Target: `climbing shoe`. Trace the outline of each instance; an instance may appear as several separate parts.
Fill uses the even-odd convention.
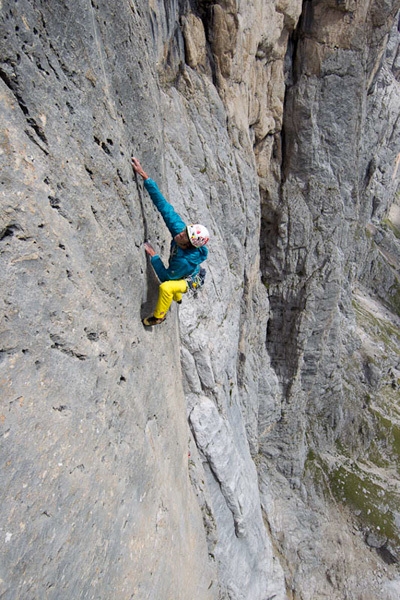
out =
[[[147,317],[142,320],[143,325],[147,327],[149,327],[160,324],[165,320],[165,317],[163,318],[158,319],[152,315],[148,317]]]

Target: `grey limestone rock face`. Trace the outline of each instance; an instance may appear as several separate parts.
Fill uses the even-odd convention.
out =
[[[399,595],[399,278],[398,206],[399,162],[399,63],[398,3],[260,3],[138,3],[1,1],[0,60],[1,141],[0,222],[1,541],[0,596],[5,599],[265,600],[376,599],[391,600]],[[143,250],[143,240],[150,240],[165,260],[168,256],[170,235],[130,166],[130,155],[136,155],[186,222],[204,222],[211,232],[205,289],[173,306],[165,324],[145,330],[140,320],[154,308],[158,284]]]
[[[1,48],[1,283],[1,505],[2,559],[0,569],[0,593],[3,598],[216,598],[217,578],[209,562],[202,520],[188,472],[188,430],[179,359],[179,341],[173,316],[161,332],[144,332],[141,320],[158,289],[141,246],[146,237],[157,239],[160,246],[167,243],[159,218],[135,183],[130,164],[130,154],[137,151],[157,179],[162,158],[159,92],[155,75],[154,46],[144,6],[103,7],[86,2],[45,4],[25,2],[2,2]]]

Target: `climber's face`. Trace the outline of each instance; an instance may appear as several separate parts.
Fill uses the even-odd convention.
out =
[[[180,233],[175,236],[174,239],[178,246],[183,249],[188,249],[191,245],[189,241],[189,240],[186,229]]]

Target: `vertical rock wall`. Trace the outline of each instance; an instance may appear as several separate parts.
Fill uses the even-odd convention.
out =
[[[278,204],[268,188],[264,195],[265,248],[261,249],[263,277],[269,291],[271,311],[267,334],[267,348],[284,390],[281,421],[261,443],[268,458],[261,470],[267,502],[272,504],[269,514],[285,556],[291,556],[300,545],[300,560],[292,572],[293,589],[302,588],[302,598],[326,597],[339,598],[345,593],[359,598],[392,597],[399,585],[397,569],[388,572],[386,565],[398,562],[398,464],[397,443],[388,430],[398,427],[397,401],[389,394],[387,373],[398,369],[398,244],[391,230],[382,234],[393,253],[386,252],[379,236],[370,244],[377,224],[386,218],[398,184],[398,143],[399,83],[395,64],[399,45],[397,5],[335,5],[307,2],[288,49],[281,188]],[[289,500],[286,511],[272,498],[286,481],[298,492]],[[375,562],[368,545],[384,560],[366,573],[359,562],[361,555]],[[368,294],[376,292],[393,313],[373,303]],[[362,571],[364,580],[353,586],[350,573]],[[378,336],[386,337],[381,351],[375,351]],[[272,461],[284,479],[271,475]],[[376,333],[371,337],[370,319],[376,318]],[[380,372],[379,383],[368,374],[375,369]],[[372,265],[375,281],[368,275]],[[387,444],[376,442],[386,436]],[[342,519],[349,519],[354,531]],[[385,585],[386,578],[397,582]],[[388,418],[386,430],[381,420]],[[375,275],[378,263],[381,275]],[[364,286],[360,291],[360,275]]]
[[[157,286],[143,252],[142,241],[149,235],[162,247],[170,242],[158,216],[134,181],[129,158],[136,151],[160,181],[164,146],[156,68],[156,32],[152,33],[148,8],[128,2],[119,4],[2,2],[1,65],[1,352],[1,541],[0,585],[2,598],[216,598],[218,585],[214,571],[208,565],[208,551],[200,512],[190,480],[188,460],[188,429],[179,358],[179,338],[174,314],[162,331],[145,331],[141,323],[145,302],[153,302]]]
[[[398,473],[390,466],[397,460],[395,399],[386,392],[384,409],[374,403],[396,380],[398,351],[394,332],[382,351],[375,351],[394,318],[379,305],[379,327],[371,321],[371,299],[353,290],[359,279],[395,300],[397,245],[393,228],[381,226],[398,184],[398,31],[392,26],[397,8],[394,3],[363,5],[305,2],[137,3],[125,0],[116,5],[102,2],[48,3],[3,0],[1,39],[1,215],[0,231],[2,303],[1,344],[2,509],[0,530],[5,550],[0,569],[0,588],[3,598],[119,598],[264,600],[268,598],[395,598],[396,589]],[[166,324],[146,331],[139,320],[153,308],[158,286],[141,244],[148,238],[167,259],[170,236],[128,164],[133,152],[187,221],[204,221],[212,233],[205,291],[172,308]],[[384,493],[385,504],[346,505],[361,451],[380,457],[368,466],[374,477],[355,480],[372,496]],[[389,443],[372,448],[373,436],[388,434]],[[379,535],[385,509],[391,524]],[[378,515],[374,524],[365,515]]]
[[[5,548],[0,577],[3,597],[162,598],[285,597],[283,574],[263,525],[256,470],[250,456],[242,412],[254,410],[238,396],[237,347],[242,343],[242,363],[247,352],[240,317],[257,293],[266,325],[268,302],[259,279],[258,258],[259,218],[258,188],[252,156],[232,149],[225,109],[208,76],[188,75],[183,67],[185,52],[177,6],[122,4],[119,8],[93,3],[48,5],[4,2],[2,6],[2,162],[1,250],[3,303],[2,338],[2,532]],[[185,300],[181,312],[181,346],[176,306],[162,328],[145,331],[139,319],[153,308],[158,286],[141,246],[149,238],[166,257],[170,237],[128,164],[131,153],[136,153],[186,220],[204,220],[213,232],[213,245],[204,298]],[[268,387],[263,376],[257,379],[242,367],[243,376],[254,389]],[[259,340],[260,356],[254,359],[262,365],[267,353]],[[187,397],[192,434],[188,427],[184,391]]]

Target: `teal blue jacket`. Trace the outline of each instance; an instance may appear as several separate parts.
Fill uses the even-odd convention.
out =
[[[195,275],[199,272],[201,263],[207,259],[208,253],[208,249],[204,246],[197,248],[192,246],[187,249],[180,248],[173,239],[171,243],[168,268],[165,267],[159,255],[155,255],[151,260],[152,265],[158,277],[161,282],[182,279],[191,275]],[[154,204],[162,216],[166,225],[170,232],[173,238],[187,228],[186,225],[179,215],[161,193],[155,181],[149,178],[144,181],[144,185],[150,196]]]

